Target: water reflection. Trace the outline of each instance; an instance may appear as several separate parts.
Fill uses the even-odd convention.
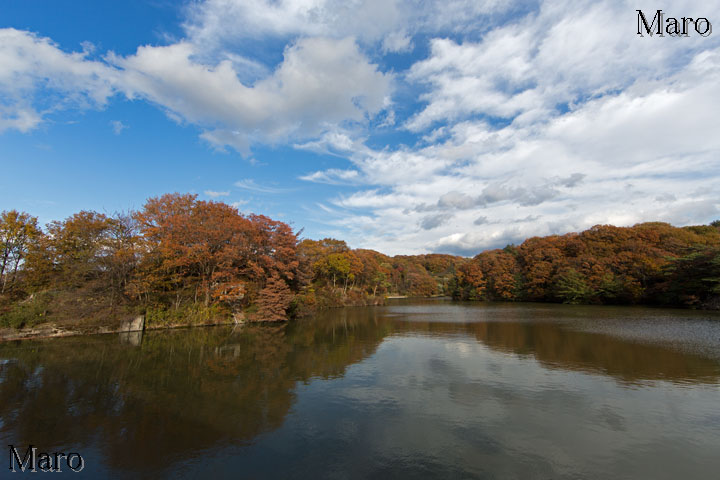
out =
[[[482,305],[424,301],[408,305],[398,304],[387,309],[383,314],[396,320],[395,332],[422,333],[431,336],[461,334],[472,336],[484,345],[501,352],[532,356],[547,367],[602,373],[630,383],[642,383],[649,380],[665,380],[683,383],[717,383],[720,378],[720,316],[715,312],[700,312],[630,307],[610,307],[522,304],[500,304]],[[642,334],[637,333],[640,328],[646,331]]]
[[[319,409],[296,435],[310,436],[326,416],[333,417],[333,408],[362,403],[361,415],[374,415],[391,425],[397,419],[411,422],[395,425],[406,445],[413,445],[418,418],[407,419],[391,409],[421,391],[430,392],[443,384],[437,403],[415,405],[422,419],[445,414],[456,405],[477,416],[476,406],[485,401],[483,412],[489,419],[499,403],[556,405],[555,416],[566,417],[580,397],[524,385],[530,360],[549,370],[585,372],[625,384],[639,384],[661,380],[681,384],[718,385],[720,377],[720,361],[659,343],[641,343],[607,333],[588,332],[578,327],[583,312],[522,307],[498,310],[453,304],[434,304],[334,310],[318,317],[283,325],[252,325],[239,328],[222,327],[7,343],[0,346],[0,436],[5,444],[34,445],[47,449],[71,447],[95,452],[106,472],[164,472],[178,462],[229,447],[248,448],[266,433],[299,420],[293,413],[300,392],[306,400],[318,388],[325,389],[312,405]],[[627,431],[626,417],[606,404],[587,413],[596,421],[612,431]],[[453,426],[453,445],[462,444],[464,437],[481,438],[488,452],[498,448],[498,439],[486,432],[484,438],[468,419],[467,426]],[[343,418],[342,433],[328,439],[328,449],[339,448],[342,438],[364,435],[359,426],[364,418]],[[341,382],[352,365],[364,388],[344,393]],[[379,466],[372,473],[397,471],[398,464]],[[391,377],[394,384],[383,390],[381,384]],[[532,394],[517,396],[523,387]]]
[[[720,375],[719,363],[715,360],[696,354],[688,353],[666,346],[633,342],[611,335],[569,330],[556,323],[513,323],[499,322],[459,324],[416,322],[397,325],[396,332],[417,333],[422,332],[434,336],[458,334],[468,334],[495,351],[523,355],[530,355],[547,367],[601,373],[629,383],[642,383],[649,380],[666,380],[684,383],[716,383]]]
[[[261,433],[278,427],[291,408],[296,381],[307,382],[313,377],[327,378],[341,376],[346,366],[370,355],[385,334],[370,324],[360,324],[360,318],[340,316],[321,325],[309,322],[291,326],[248,326],[240,329],[214,328],[152,332],[141,334],[16,342],[0,345],[0,358],[8,359],[0,368],[0,415],[3,438],[16,445],[35,444],[44,448],[93,444],[98,437],[104,461],[115,468],[158,468],[196,451],[227,443],[245,444]]]

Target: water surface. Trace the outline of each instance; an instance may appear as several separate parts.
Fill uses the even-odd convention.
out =
[[[16,342],[0,344],[0,445],[34,446],[43,451],[78,451],[85,458],[85,477],[294,478],[715,478],[720,468],[720,316],[714,313],[640,308],[518,304],[464,304],[438,300],[420,302],[403,300],[387,306],[337,310],[284,325],[249,325]],[[0,471],[7,471],[7,449],[1,460]]]

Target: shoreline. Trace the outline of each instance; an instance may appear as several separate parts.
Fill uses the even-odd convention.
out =
[[[51,323],[38,325],[33,327],[16,330],[10,327],[0,329],[0,342],[68,337],[76,336],[129,333],[156,330],[162,330],[199,327],[236,325],[243,325],[249,323],[259,324],[280,323],[289,322],[290,318],[277,321],[248,321],[244,315],[234,316],[221,320],[214,320],[191,324],[183,323],[146,325],[145,315],[141,315],[132,320],[121,323],[119,327],[110,327],[106,325],[101,325],[86,327],[63,328]],[[343,308],[355,306],[375,306],[382,305],[373,301],[360,304],[336,305],[327,309]],[[388,298],[410,298],[406,296],[402,297],[385,297]]]
[[[144,318],[142,318],[142,327],[138,328],[137,325],[133,328],[132,324],[138,322],[137,318],[131,322],[126,322],[119,327],[112,328],[107,326],[99,326],[80,328],[64,328],[51,324],[41,325],[37,327],[17,330],[9,329],[0,330],[0,342],[55,338],[78,336],[131,333],[158,330],[163,330],[198,327],[235,325],[245,325],[247,321],[237,321],[232,318],[226,320],[201,322],[203,323],[183,324],[151,325],[146,327]]]
[[[157,330],[164,330],[199,327],[256,324],[274,324],[285,323],[291,320],[290,318],[277,321],[250,321],[244,318],[239,318],[232,317],[220,320],[211,320],[198,323],[178,323],[147,325],[144,314],[133,319],[122,323],[118,326],[110,327],[106,325],[102,325],[68,328],[59,327],[52,323],[16,330],[10,327],[0,329],[0,343],[14,341],[68,337],[77,336],[130,333]],[[631,307],[662,308],[684,311],[719,312],[720,309],[713,305],[708,308],[686,308],[670,305],[637,304],[633,305],[601,305],[579,304],[573,306],[587,306],[610,307],[614,306]],[[384,297],[385,300],[392,299],[453,299],[445,295],[434,295],[427,297],[401,296],[390,296]],[[487,304],[507,303],[512,304],[524,303],[558,305],[571,305],[552,302],[507,302],[485,301],[474,301],[470,303]],[[342,308],[353,307],[381,306],[383,304],[371,303],[362,304],[337,305],[320,310],[333,310]],[[460,303],[468,302],[460,300]]]

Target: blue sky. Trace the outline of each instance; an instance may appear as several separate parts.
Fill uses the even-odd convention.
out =
[[[337,237],[355,247],[372,248],[388,254],[442,252],[470,255],[532,236],[582,230],[596,224],[628,225],[653,219],[680,225],[701,224],[720,218],[720,115],[720,33],[682,38],[637,36],[637,7],[652,13],[658,7],[650,2],[359,0],[353,3],[324,0],[91,1],[0,1],[0,210],[15,208],[34,214],[44,223],[86,209],[108,212],[140,208],[147,198],[169,192],[190,192],[291,223],[308,238]],[[720,10],[718,1],[673,2],[666,15],[712,18]]]

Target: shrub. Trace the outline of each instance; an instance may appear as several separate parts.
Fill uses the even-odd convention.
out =
[[[0,326],[5,327],[9,327],[19,329],[36,325],[44,322],[48,311],[49,299],[46,295],[39,295],[31,297],[25,301],[16,304],[8,311],[0,315]]]
[[[229,313],[220,306],[216,305],[205,306],[201,304],[190,304],[177,309],[164,307],[159,305],[148,307],[145,311],[146,326],[166,326],[187,325],[187,326],[207,323],[219,317],[229,317]]]

